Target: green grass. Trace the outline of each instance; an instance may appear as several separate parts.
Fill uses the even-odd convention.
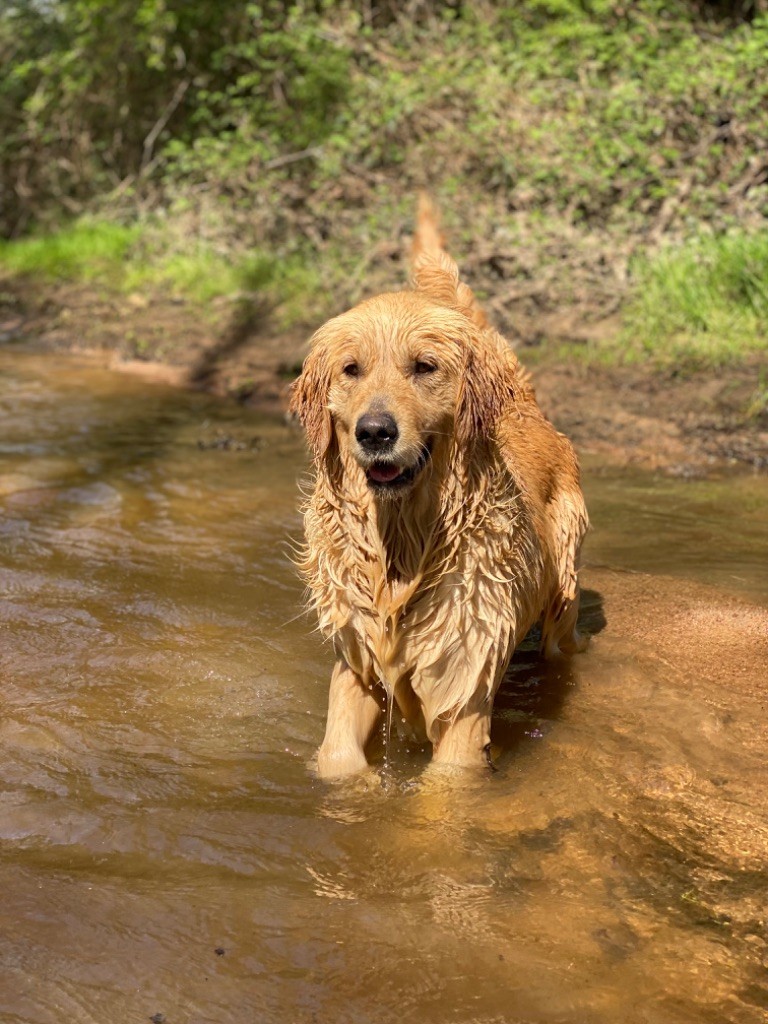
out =
[[[84,219],[65,225],[57,232],[0,244],[0,266],[13,273],[33,275],[49,280],[103,284],[121,291],[133,291],[159,285],[169,288],[176,294],[203,302],[244,290],[262,287],[274,277],[273,261],[257,253],[238,257],[234,253],[218,252],[210,245],[195,243],[182,252],[175,249],[170,238],[163,240],[156,230],[137,226],[127,227],[105,220]]]
[[[273,268],[268,259],[260,255],[238,256],[234,254],[222,254],[205,245],[197,244],[188,252],[169,251],[165,252],[152,251],[138,254],[126,266],[120,288],[130,291],[152,290],[155,285],[169,290],[175,295],[204,304],[221,297],[234,297],[246,291],[257,291],[269,285],[273,277]]]
[[[768,230],[757,234],[731,233],[716,237],[703,237],[638,258],[633,268],[634,285],[625,315],[625,329],[617,343],[629,361],[648,359],[655,363],[715,367],[739,361],[753,353],[768,353]]]
[[[150,296],[160,290],[204,307],[216,299],[238,299],[246,295],[263,300],[264,305],[273,309],[276,326],[286,328],[305,321],[307,310],[318,320],[330,312],[320,270],[300,252],[285,254],[255,251],[235,252],[203,241],[184,245],[169,231],[152,224],[127,227],[109,221],[89,219],[75,221],[56,232],[9,242],[0,242],[0,271],[36,277],[46,281],[81,283],[100,286],[122,293],[144,291]]]
[[[0,266],[11,273],[36,275],[49,280],[74,280],[92,282],[117,283],[124,277],[125,262],[138,237],[138,229],[126,227],[115,223],[87,219],[78,221],[55,233],[13,241],[0,241]]]

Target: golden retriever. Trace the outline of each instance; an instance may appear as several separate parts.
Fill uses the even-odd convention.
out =
[[[538,620],[547,657],[582,649],[577,629],[579,549],[588,524],[573,446],[543,417],[531,385],[506,341],[490,325],[444,248],[432,205],[422,200],[415,239],[412,290],[372,297],[318,329],[292,394],[291,408],[304,426],[314,459],[315,483],[304,509],[305,543],[299,564],[324,635],[332,640],[337,658],[331,681],[326,733],[318,754],[318,769],[323,778],[345,775],[366,767],[365,748],[380,718],[384,690],[415,737],[432,743],[434,762],[459,765],[490,764],[490,730],[493,699],[515,647]]]

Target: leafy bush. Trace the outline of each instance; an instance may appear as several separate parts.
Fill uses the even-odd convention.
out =
[[[124,197],[133,186],[152,205],[192,201],[200,186],[233,206],[251,200],[263,211],[274,191],[289,208],[312,206],[312,190],[329,190],[340,175],[362,176],[367,199],[375,184],[413,188],[430,180],[461,177],[470,189],[493,189],[512,206],[554,204],[589,222],[601,223],[634,212],[646,217],[673,191],[692,158],[698,167],[690,202],[695,213],[711,215],[712,198],[701,193],[724,174],[737,175],[768,126],[768,16],[735,28],[694,19],[703,7],[678,0],[646,0],[620,5],[611,0],[530,0],[526,3],[464,4],[434,0],[413,6],[419,17],[400,15],[401,5],[356,2],[211,0],[18,0],[0,13],[0,60],[7,72],[0,81],[0,233],[17,235],[40,221],[80,209],[95,196]],[[275,214],[266,230],[284,226]]]
[[[0,229],[15,235],[56,207],[73,210],[83,200],[126,184],[132,177],[169,166],[181,176],[190,168],[180,157],[180,146],[193,155],[199,148],[208,172],[226,156],[233,163],[242,162],[242,151],[275,154],[284,140],[299,148],[318,142],[328,130],[328,114],[344,94],[349,74],[345,45],[327,34],[322,5],[305,2],[221,3],[211,0],[56,0],[42,5],[34,0],[19,0],[0,13],[0,62],[8,71],[0,81],[0,166],[5,184],[0,193]],[[164,146],[176,142],[166,155]]]
[[[597,311],[613,309],[626,288],[628,257],[669,237],[677,241],[709,232],[731,239],[735,227],[759,234],[768,213],[768,176],[763,155],[768,129],[768,17],[763,3],[693,0],[530,0],[526,2],[425,0],[404,5],[393,0],[229,0],[15,0],[0,12],[0,236],[19,237],[89,214],[121,224],[151,223],[157,251],[145,259],[200,296],[248,287],[231,268],[274,264],[277,269],[260,286],[291,294],[293,273],[304,298],[286,306],[305,319],[358,299],[364,285],[389,287],[402,281],[400,261],[417,191],[426,186],[442,201],[453,240],[476,288],[497,296],[496,314],[513,322],[511,292],[531,293],[527,315],[546,313],[586,295]],[[147,234],[131,259],[140,268]]]

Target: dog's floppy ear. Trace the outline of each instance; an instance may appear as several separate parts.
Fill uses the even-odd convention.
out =
[[[289,412],[297,417],[306,431],[308,441],[315,460],[319,462],[326,453],[331,443],[333,432],[332,418],[328,406],[330,383],[330,374],[324,352],[321,347],[317,346],[311,350],[304,362],[301,374],[292,385]]]
[[[466,445],[491,436],[497,421],[515,400],[515,383],[513,370],[497,353],[468,346],[455,423],[455,435],[459,444]]]

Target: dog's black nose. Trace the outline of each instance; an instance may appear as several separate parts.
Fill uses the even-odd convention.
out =
[[[392,415],[386,412],[364,414],[357,422],[355,432],[355,437],[362,448],[369,453],[380,453],[392,448],[399,435],[397,424]]]

